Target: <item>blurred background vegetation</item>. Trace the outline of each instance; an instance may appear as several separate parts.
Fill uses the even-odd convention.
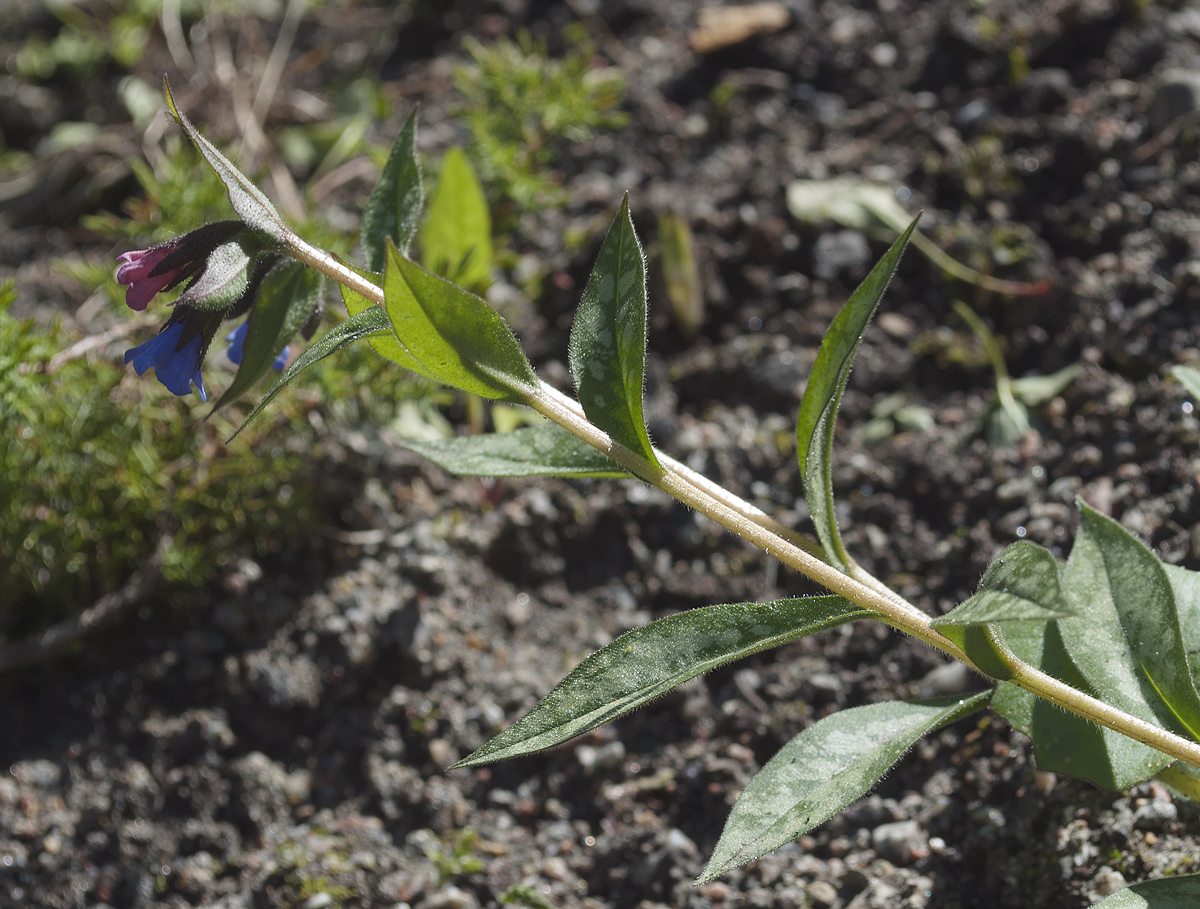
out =
[[[349,258],[356,257],[357,215],[410,103],[389,87],[402,26],[417,36],[440,16],[439,3],[357,3],[352,0],[13,0],[0,6],[0,55],[9,62],[0,83],[0,331],[0,643],[77,612],[118,587],[165,542],[162,571],[174,590],[195,589],[241,557],[268,557],[311,537],[337,518],[318,482],[332,426],[369,422],[382,426],[425,413],[432,431],[446,431],[431,408],[448,400],[426,383],[389,368],[364,345],[312,369],[232,445],[225,443],[250,402],[214,415],[193,395],[177,399],[149,377],[140,379],[122,365],[122,352],[155,332],[167,314],[161,305],[140,316],[129,311],[114,278],[115,256],[230,215],[222,186],[164,117],[159,79],[168,72],[190,117],[264,187],[303,236]],[[573,26],[564,41],[528,34],[459,46],[454,113],[465,138],[468,165],[479,177],[494,236],[491,269],[514,264],[505,241],[524,215],[563,201],[555,166],[563,144],[624,123],[622,75],[603,64],[583,29]],[[204,369],[210,389],[231,376],[215,346]],[[355,34],[339,32],[340,18],[353,6]],[[344,312],[329,298],[326,321]]]

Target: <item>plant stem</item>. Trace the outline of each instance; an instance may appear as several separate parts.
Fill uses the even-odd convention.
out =
[[[290,253],[293,257],[370,300],[381,307],[385,307],[385,298],[383,289],[350,268],[332,254],[314,247],[289,230],[283,240],[290,249]]]
[[[970,660],[958,647],[931,628],[929,617],[914,607],[901,603],[857,581],[734,508],[731,503],[736,498],[726,490],[720,500],[671,468],[652,464],[614,440],[584,417],[577,403],[543,382],[529,402],[534,409],[608,455],[636,476],[656,486],[771,555],[832,591],[883,616],[913,636],[970,664]]]
[[[618,443],[587,419],[580,404],[542,381],[527,393],[529,406],[604,453],[634,475],[660,489],[833,592],[879,615],[881,620],[979,671],[971,660],[958,646],[931,627],[931,618],[852,563],[856,578],[842,572],[822,560],[819,548],[783,527],[758,509],[667,456],[658,453],[658,465]],[[1081,692],[1015,658],[1009,659],[1014,684],[1041,698],[1192,765],[1200,769],[1200,745],[1130,715]],[[383,290],[331,255],[290,234],[284,238],[296,258],[379,305],[386,305]]]
[[[930,626],[930,617],[888,590],[886,594],[840,571],[750,519],[727,503],[732,494],[725,491],[725,501],[720,501],[669,468],[654,465],[613,440],[577,412],[578,404],[543,383],[529,403],[533,408],[607,454],[633,474],[659,488],[828,589],[877,614],[889,624],[978,670],[962,650]],[[1071,687],[1015,658],[1011,664],[1014,684],[1061,707],[1200,768],[1200,745],[1128,714]]]

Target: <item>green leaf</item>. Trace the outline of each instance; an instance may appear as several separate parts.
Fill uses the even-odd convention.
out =
[[[658,216],[658,231],[661,266],[667,297],[671,305],[676,325],[685,339],[691,340],[696,336],[705,319],[705,307],[704,292],[695,255],[695,242],[686,218],[672,212],[664,212]]]
[[[1178,795],[1194,802],[1200,802],[1200,770],[1182,761],[1176,761],[1157,775],[1156,779],[1168,786]]]
[[[976,594],[947,614],[933,620],[930,625],[956,643],[971,659],[977,668],[993,679],[1005,681],[1012,679],[1010,654],[1000,630],[986,623],[1042,621],[1073,615],[1062,589],[1059,564],[1049,551],[1028,541],[1020,541],[1009,546],[989,566],[982,579]]]
[[[700,885],[789,842],[820,825],[868,792],[917,740],[928,733],[980,709],[991,695],[990,690],[961,699],[942,699],[906,702],[894,701],[843,710],[818,721],[787,743],[749,783],[731,812],[713,855],[695,884]]]
[[[1175,604],[1177,592],[1187,611],[1193,608],[1196,586],[1183,570],[1168,570],[1138,541],[1118,524],[1080,503],[1082,517],[1076,542],[1062,575],[1062,589],[1076,616],[1040,625],[1020,622],[1005,626],[1005,643],[1019,658],[1071,686],[1149,722],[1188,734],[1183,717],[1195,714],[1195,690],[1190,677]],[[1151,777],[1172,763],[1170,756],[1058,708],[1006,683],[993,699],[993,708],[1033,740],[1039,768],[1085,778],[1105,788],[1121,790]]]
[[[406,258],[389,242],[384,285],[387,309],[396,335],[431,377],[438,381],[485,398],[523,404],[539,382],[515,337],[499,314],[482,299],[446,280],[430,273]]]
[[[171,112],[188,138],[198,150],[226,187],[233,209],[247,226],[279,242],[284,242],[292,233],[277,211],[264,194],[222,154],[198,132],[189,120],[177,107],[165,76],[163,82],[165,96]]]
[[[963,625],[951,624],[938,629],[941,634],[955,643],[970,659],[976,669],[995,681],[1008,681],[1014,677],[1010,655],[997,626],[982,624],[967,624]]]
[[[630,216],[627,194],[605,238],[596,263],[583,292],[569,341],[569,363],[580,401],[589,420],[622,445],[656,465],[657,461],[647,433],[643,413],[643,393],[647,308],[646,275],[643,253]]]
[[[1037,765],[1040,769],[1086,779],[1105,789],[1124,789],[1150,778],[1173,762],[1170,757],[1117,732],[1097,725],[1073,713],[1068,712],[1009,683],[1001,683],[990,706],[1014,727],[1028,736],[1035,747]],[[1063,646],[1058,620],[1044,624],[1020,622],[1005,627],[1005,645],[1021,660],[1089,695],[1096,696]]]
[[[843,571],[851,564],[836,523],[831,476],[832,441],[838,406],[863,335],[896,268],[916,224],[914,219],[853,294],[834,320],[824,337],[802,398],[797,425],[798,454],[808,507],[819,537],[832,564]]]
[[[1163,564],[1174,593],[1178,617],[1185,651],[1193,680],[1200,679],[1200,573],[1169,564]]]
[[[490,213],[479,180],[464,153],[455,146],[446,152],[426,220],[420,228],[422,262],[425,268],[477,292],[485,290],[491,283],[492,250]]]
[[[395,332],[389,331],[369,337],[368,342],[376,352],[385,358],[403,367],[431,379],[430,374],[416,359],[400,341]],[[339,284],[344,302],[350,315],[355,316],[369,309],[374,308],[385,311],[371,300],[343,284]],[[382,288],[384,276],[346,264],[361,276]]]
[[[265,374],[277,356],[306,322],[316,306],[321,284],[321,275],[297,262],[290,262],[272,269],[263,280],[256,295],[256,301],[249,315],[242,360],[234,379],[213,408],[214,412],[226,403],[239,397]]]
[[[945,626],[1007,621],[1044,621],[1073,615],[1062,588],[1058,562],[1048,550],[1027,541],[1019,541],[1009,546],[991,563],[980,581],[978,592],[949,613],[933,620],[931,625],[942,631]]]
[[[620,478],[631,475],[600,451],[553,423],[539,426],[517,429],[510,432],[457,437],[451,439],[431,441],[401,439],[400,444],[427,458],[449,472],[462,476],[508,477],[523,476],[600,477]]]
[[[1183,365],[1173,365],[1169,371],[1172,376],[1183,385],[1186,392],[1193,398],[1200,400],[1200,371]]]
[[[1093,909],[1193,909],[1200,904],[1200,875],[1187,875],[1144,882],[1116,892],[1093,906]]]
[[[361,242],[368,269],[373,272],[383,272],[386,260],[386,239],[391,238],[399,250],[407,254],[418,227],[424,199],[421,170],[416,156],[416,111],[409,115],[394,144],[377,183],[370,196],[363,211],[361,227]]]
[[[728,662],[848,622],[874,615],[837,596],[819,596],[762,603],[725,604],[689,610],[628,632],[584,660],[537,705],[507,729],[456,766],[469,766],[528,754],[554,746],[631,711],[688,680]]]
[[[893,188],[884,184],[866,182],[852,178],[832,178],[819,180],[795,180],[787,186],[786,201],[789,212],[799,221],[813,223],[831,220],[845,227],[860,231],[872,230],[884,225],[899,232],[911,217],[897,199]]]
[[[1040,406],[1058,395],[1066,389],[1082,371],[1082,365],[1077,363],[1065,367],[1049,375],[1028,376],[1010,381],[1012,394],[1024,404],[1033,407]]]
[[[375,306],[349,318],[309,345],[284,372],[271,388],[251,411],[228,441],[232,441],[261,410],[288,384],[304,369],[351,343],[383,333],[390,333],[391,326],[386,313],[379,307]]]
[[[1200,741],[1200,701],[1190,671],[1176,608],[1174,590],[1162,564],[1144,545],[1118,523],[1080,502],[1081,521],[1074,546],[1063,573],[1064,586],[1078,616],[1060,621],[1064,644],[1077,666],[1101,699],[1142,719]]]

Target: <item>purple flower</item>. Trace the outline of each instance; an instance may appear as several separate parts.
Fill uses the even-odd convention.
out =
[[[205,346],[203,333],[197,332],[186,332],[184,322],[180,320],[172,320],[158,335],[146,342],[127,351],[124,360],[127,364],[132,361],[135,370],[139,376],[143,375],[151,368],[155,369],[157,379],[173,394],[180,396],[190,393],[192,383],[196,386],[202,400],[206,402],[207,398],[200,369]],[[186,334],[191,336],[184,340]]]
[[[208,295],[224,289],[231,281],[236,284],[250,259],[239,247],[229,248],[232,241],[247,230],[241,221],[224,221],[211,224],[147,249],[126,252],[118,257],[117,282],[127,286],[126,299],[128,307],[141,312],[158,293],[172,288],[187,279],[193,279],[190,290],[207,271],[217,270],[206,283],[214,287],[196,288],[193,295]],[[222,248],[226,250],[224,256],[212,254]],[[201,302],[187,299],[190,295],[184,293],[185,302]]]
[[[225,340],[231,343],[227,354],[230,361],[237,365],[241,364],[243,356],[243,348],[249,321],[242,323],[227,335]],[[290,346],[285,346],[272,363],[271,368],[282,371],[286,365],[290,351]]]
[[[142,311],[156,294],[188,276],[188,262],[174,268],[159,269],[165,259],[176,251],[170,243],[148,249],[127,252],[118,257],[119,267],[117,273],[118,284],[127,285],[126,304],[135,311]]]

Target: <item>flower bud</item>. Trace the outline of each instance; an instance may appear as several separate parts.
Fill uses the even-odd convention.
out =
[[[250,260],[264,251],[262,240],[240,221],[222,221],[211,224],[147,249],[127,252],[118,257],[117,282],[127,286],[126,301],[131,310],[142,311],[159,292],[171,289],[186,280],[191,280],[178,302],[209,309],[224,309],[241,296],[247,285]]]

